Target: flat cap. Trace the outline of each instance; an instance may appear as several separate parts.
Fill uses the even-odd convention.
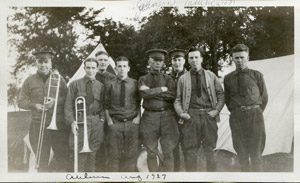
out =
[[[46,48],[41,48],[43,49],[39,49],[34,52],[33,51],[33,55],[36,55],[34,56],[41,54],[46,54],[47,53],[54,56],[54,54],[51,50]]]
[[[167,51],[162,49],[151,49],[147,51],[146,52],[147,56],[155,59],[165,59],[166,54],[167,56]]]
[[[172,59],[172,57],[176,58],[181,57],[185,57],[186,53],[186,50],[182,49],[175,49],[169,52],[169,55]]]

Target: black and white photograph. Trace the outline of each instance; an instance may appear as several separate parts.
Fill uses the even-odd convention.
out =
[[[296,62],[299,46],[297,42],[297,4],[294,0],[279,1],[191,0],[166,0],[86,1],[18,1],[14,2],[4,1],[1,14],[1,52],[3,56],[1,63],[1,144],[0,181],[67,181],[128,182],[239,181],[299,181],[299,134],[298,93],[299,85]]]

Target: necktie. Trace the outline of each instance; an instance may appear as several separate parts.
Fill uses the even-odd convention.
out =
[[[93,103],[94,99],[93,92],[93,84],[91,80],[89,80],[86,85],[86,102],[88,105]]]
[[[121,82],[120,97],[120,103],[121,107],[125,107],[125,82],[123,79]]]
[[[197,97],[201,97],[201,88],[202,90],[201,83],[201,75],[197,72],[196,76],[197,88]]]
[[[243,71],[240,71],[238,74],[238,87],[239,95],[243,97],[245,97],[247,94],[246,87],[244,83],[244,75]]]
[[[155,73],[156,74],[152,74],[152,78],[151,87],[149,88],[154,88],[159,87],[159,78],[160,80],[159,74]]]

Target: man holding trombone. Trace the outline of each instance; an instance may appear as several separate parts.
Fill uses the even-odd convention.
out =
[[[31,110],[32,121],[29,130],[29,139],[32,147],[35,153],[36,161],[36,168],[38,172],[60,171],[66,171],[68,158],[68,149],[66,150],[67,142],[67,129],[64,122],[64,118],[63,109],[67,92],[67,85],[63,78],[56,72],[51,72],[53,55],[52,51],[46,50],[41,50],[34,53],[36,60],[37,73],[30,76],[24,81],[18,100],[18,106],[23,109]],[[49,165],[50,147],[53,149],[57,165],[55,170],[50,170]]]
[[[71,127],[73,134],[70,134],[70,140],[69,142],[72,149],[74,149],[74,171],[85,172],[95,172],[95,159],[96,153],[103,139],[104,113],[103,106],[102,104],[104,100],[104,88],[103,84],[96,80],[95,76],[98,71],[98,63],[96,59],[92,58],[88,58],[88,59],[84,61],[84,69],[86,73],[84,77],[74,81],[69,85],[68,92],[65,105],[65,118],[67,125]]]

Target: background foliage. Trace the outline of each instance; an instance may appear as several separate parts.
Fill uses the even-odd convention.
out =
[[[186,49],[192,46],[202,47],[205,51],[205,59],[202,67],[212,70],[216,74],[224,63],[230,63],[230,48],[238,43],[245,43],[250,47],[250,60],[256,60],[294,54],[294,7],[208,7],[186,8],[186,13],[180,13],[177,8],[162,8],[152,12],[149,16],[143,18],[138,22],[139,28],[133,25],[115,21],[111,19],[101,19],[100,15],[105,9],[98,9],[79,7],[23,7],[21,8],[11,8],[13,14],[8,17],[8,42],[10,54],[16,57],[16,63],[13,67],[12,75],[17,78],[21,71],[34,64],[33,52],[42,47],[47,47],[53,50],[56,55],[53,65],[64,77],[72,77],[80,65],[82,61],[95,47],[101,41],[108,52],[113,59],[121,55],[127,56],[131,61],[131,69],[130,76],[136,79],[147,72],[147,59],[144,53],[151,48],[162,48],[169,51],[175,48],[181,48]],[[15,92],[15,84],[10,84],[8,94],[13,96]],[[166,68],[170,65],[170,61],[167,61]]]

